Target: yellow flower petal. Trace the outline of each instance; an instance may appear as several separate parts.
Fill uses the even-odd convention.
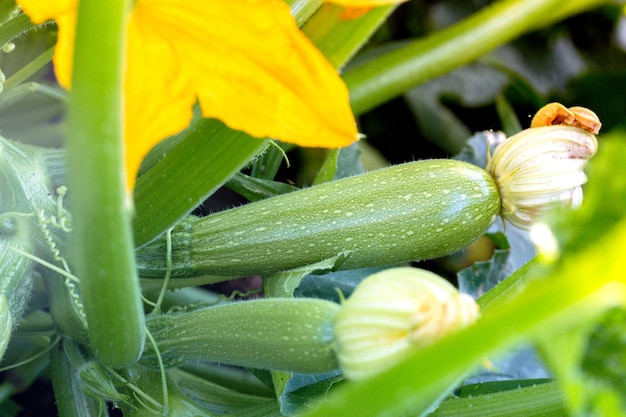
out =
[[[21,8],[29,17],[34,23],[42,23],[50,19],[55,19],[63,15],[76,13],[75,11],[79,0],[49,0],[45,1],[39,0],[17,0],[17,3]]]
[[[169,11],[163,8],[161,25],[168,25],[167,30],[177,38],[176,47],[188,66],[189,76],[197,93],[205,116],[220,118],[233,128],[244,130],[255,136],[270,136],[303,146],[344,146],[354,142],[357,134],[351,111],[348,105],[348,91],[332,67],[297,27],[284,1],[268,1],[240,0],[236,1],[206,0],[187,1],[182,8],[177,0],[169,0]]]
[[[328,3],[332,3],[346,7],[375,7],[403,3],[409,0],[324,0]]]
[[[46,1],[36,0],[17,0],[17,3],[30,18],[35,23],[42,23],[48,20],[54,19],[59,29],[57,44],[55,50],[54,63],[55,71],[58,81],[64,88],[69,89],[71,82],[71,67],[74,45],[76,17],[76,9],[78,4],[78,0],[50,0]]]
[[[357,139],[356,125],[350,108],[348,91],[335,70],[297,27],[288,7],[282,0],[187,0],[136,0],[128,20],[126,73],[125,78],[125,132],[127,171],[131,191],[136,173],[145,154],[160,140],[183,129],[191,118],[191,107],[196,99],[200,102],[204,116],[219,118],[231,127],[258,137],[267,136],[303,146],[328,147],[346,146]],[[59,26],[59,39],[55,57],[55,70],[61,84],[68,87],[71,79],[76,1],[48,2],[33,0],[19,0],[24,10],[41,21],[50,18],[56,19]]]
[[[127,172],[132,183],[144,157],[159,141],[184,129],[192,118],[192,106],[196,99],[196,94],[185,71],[183,58],[175,48],[176,37],[169,39],[160,35],[161,28],[143,15],[143,1],[137,1],[135,11],[129,18],[127,46],[127,66],[125,76],[125,105],[126,119],[124,136],[125,136]]]

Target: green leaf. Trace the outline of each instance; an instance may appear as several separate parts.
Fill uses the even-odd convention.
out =
[[[257,178],[238,172],[225,183],[224,185],[231,190],[236,192],[247,199],[252,202],[261,200],[278,195],[283,194],[297,190],[298,188],[285,183]]]
[[[273,146],[269,146],[255,159],[250,171],[250,176],[256,178],[268,180],[273,180],[277,173],[286,156],[285,151],[283,148],[288,149],[293,146],[289,144],[281,144],[274,142]]]
[[[14,401],[8,400],[2,403],[2,407],[0,410],[0,417],[14,417],[18,416],[21,411],[23,411],[22,407],[21,407],[16,403]]]
[[[473,134],[473,136],[466,140],[465,145],[453,158],[454,159],[468,162],[483,168],[487,166],[488,155],[493,152],[496,146],[507,138],[498,132],[492,132],[484,131]]]
[[[496,110],[500,119],[502,127],[502,131],[509,137],[521,131],[522,127],[520,122],[511,105],[503,94],[499,94],[496,98],[495,105],[496,103]]]
[[[626,408],[626,354],[626,312],[625,308],[616,308],[607,312],[592,330],[588,343],[585,356],[582,363],[582,370],[589,376],[604,384],[621,398],[622,406]]]
[[[340,152],[340,149],[332,149],[328,154],[316,176],[314,180],[312,185],[322,184],[323,183],[332,181],[335,176],[337,169],[337,163]]]
[[[543,384],[553,381],[551,378],[543,378],[539,379],[520,379],[505,381],[497,381],[483,382],[465,385],[455,392],[455,397],[464,398],[493,393],[511,390]]]
[[[302,28],[304,32],[335,68],[341,68],[365,43],[378,27],[382,24],[397,5],[376,7],[356,19],[346,19],[343,15],[345,11],[343,7],[329,3],[325,3],[306,23]]]
[[[294,293],[295,297],[320,298],[339,303],[341,302],[340,293],[346,300],[359,283],[368,276],[385,269],[385,267],[370,268],[356,269],[332,272],[322,275],[310,275],[304,278]]]
[[[492,240],[496,247],[491,258],[487,261],[479,261],[457,273],[460,291],[473,295],[478,299],[509,276],[529,262],[535,255],[534,245],[531,241],[527,232],[508,225],[505,229],[499,222],[491,227],[489,232],[484,235]]]
[[[256,139],[242,132],[232,130],[218,120],[198,118],[193,121],[191,126],[180,134],[179,143],[162,157],[159,162],[138,178],[134,194],[136,215],[134,220],[135,244],[139,247],[151,241],[173,226],[194,209],[213,192],[244,166],[267,145],[267,140]]]
[[[273,297],[286,297],[291,298],[295,289],[299,286],[302,280],[307,276],[316,273],[323,273],[337,269],[350,254],[343,252],[335,256],[317,263],[281,272],[267,276],[264,280],[264,287],[266,295]]]
[[[274,403],[276,399],[245,394],[198,377],[179,369],[173,369],[168,372],[169,381],[177,386],[188,398],[192,399],[194,403],[212,412],[221,414],[226,413],[235,412],[245,408],[267,403],[269,402]]]
[[[429,416],[434,417],[516,417],[520,416],[529,417],[561,417],[567,414],[567,410],[564,406],[561,392],[557,383],[541,381],[537,385],[533,384],[522,388],[520,383],[514,381],[516,389],[504,389],[490,393],[479,393],[462,398],[450,398],[442,402],[436,411]],[[503,385],[500,381],[496,384]]]
[[[20,11],[19,7],[16,4],[14,0],[4,0],[0,2],[0,23],[5,24],[7,20],[8,20],[16,16]]]
[[[561,384],[565,399],[571,414],[575,416],[612,416],[623,415],[626,411],[624,404],[620,404],[619,394],[608,385],[604,384],[599,380],[581,372],[581,365],[590,329],[596,317],[583,315],[578,323],[569,327],[565,326],[556,329],[552,334],[541,337],[538,345],[544,358]]]
[[[320,398],[324,398],[330,390],[341,386],[345,381],[343,377],[334,373],[318,375],[302,374],[296,374],[290,379],[285,388],[285,392],[280,396],[281,412],[283,415],[290,416],[297,415],[298,411],[311,407]]]
[[[16,15],[7,21],[3,22],[0,26],[0,46],[4,45],[14,39],[31,30],[45,26],[42,24],[34,25],[26,14],[21,13]],[[0,18],[5,19],[6,17],[6,10],[1,10],[0,13],[4,14]],[[11,2],[4,1],[1,9],[5,9],[7,4]],[[9,12],[15,12],[13,10]]]
[[[579,76],[585,71],[586,67],[580,52],[575,48],[578,42],[574,43],[568,33],[550,28],[543,32],[530,34],[516,42],[502,47],[490,54],[485,60],[508,76],[519,93],[527,97],[527,101],[538,106],[545,104],[546,98],[553,94],[568,88],[571,81]],[[526,119],[523,124],[527,126],[531,119]],[[545,71],[549,66],[550,72]]]
[[[198,406],[192,401],[168,378],[167,381],[167,391],[164,392],[160,373],[141,368],[132,370],[137,377],[132,381],[140,395],[135,394],[131,396],[131,402],[118,404],[124,416],[133,417],[158,417],[166,415],[180,417],[215,417],[215,414]]]
[[[457,69],[406,92],[404,97],[415,118],[421,134],[448,153],[453,154],[458,153],[471,133],[470,128],[445,104],[451,101],[450,97],[454,98],[455,103],[464,107],[472,107],[485,106],[492,102],[495,98],[504,88],[508,82],[507,76],[501,72],[481,62],[477,62]]]
[[[464,269],[457,274],[460,291],[479,297],[502,281],[512,273],[511,265],[508,263],[510,252],[508,245],[508,241],[505,241],[507,247],[500,249],[496,249],[491,259],[487,261],[482,261],[476,262],[469,267]]]
[[[12,395],[29,390],[34,382],[43,376],[44,372],[48,369],[49,359],[47,354],[50,348],[50,338],[45,336],[36,336],[32,337],[21,337],[13,338],[3,358],[3,366],[8,365],[21,363],[21,365],[8,369],[4,369],[2,373],[3,379],[0,385],[0,404],[4,405],[4,401],[8,400]]]
[[[614,70],[602,65],[602,67],[597,67],[584,77],[578,79],[569,84],[567,90],[564,94],[562,102],[579,103],[584,103],[586,107],[594,110],[601,118],[604,129],[615,127],[623,130],[626,129],[626,119],[622,116],[626,111],[626,103],[618,99],[619,95],[615,95],[615,91],[623,91],[626,86],[626,72],[622,70],[623,64],[619,68]],[[609,49],[602,48],[606,43],[600,39],[596,39],[596,44],[590,48],[592,53],[605,55],[613,52]],[[624,55],[622,51],[614,51],[622,58]],[[595,63],[605,61],[592,61]]]
[[[264,404],[257,406],[251,407],[245,410],[235,413],[231,414],[230,417],[283,417],[280,411],[278,402]]]
[[[292,14],[295,18],[298,25],[300,28],[322,5],[322,0],[285,0],[290,6],[292,10]]]
[[[360,160],[361,153],[360,143],[356,142],[349,146],[341,149],[337,161],[337,168],[333,179],[336,180],[364,173],[365,170]]]
[[[312,185],[319,184],[348,177],[355,175],[364,173],[364,169],[360,161],[360,157],[361,151],[357,142],[356,142],[347,147],[331,150],[327,156]]]

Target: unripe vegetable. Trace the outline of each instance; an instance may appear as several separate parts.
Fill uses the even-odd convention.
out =
[[[349,269],[440,257],[461,249],[483,234],[495,219],[500,209],[500,198],[495,183],[486,171],[476,166],[456,160],[423,160],[394,166],[286,194],[186,222],[172,234],[174,275],[185,275],[191,272],[231,276],[272,273],[318,262],[343,252],[351,254],[340,267]],[[142,276],[162,276],[164,272],[165,246],[161,240],[139,249],[137,255]]]
[[[338,367],[333,349],[332,325],[334,317],[340,306],[327,300],[302,299],[266,299],[232,303],[198,310],[192,312],[160,316],[147,321],[147,326],[156,342],[165,366],[177,366],[188,360],[203,360],[247,367],[311,373],[331,371]],[[140,364],[156,368],[158,364],[155,351],[150,344],[146,344],[146,350],[140,360]]]

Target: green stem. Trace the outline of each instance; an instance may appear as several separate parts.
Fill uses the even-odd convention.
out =
[[[74,355],[70,359],[67,348],[77,351],[77,345],[68,339],[65,339],[52,349],[50,355],[50,378],[53,386],[59,417],[82,417],[97,416],[108,417],[108,411],[102,402],[90,397],[83,391],[81,378],[79,376],[79,367],[85,362],[83,358],[78,355]]]
[[[106,2],[80,2],[77,27],[71,99],[68,112],[68,171],[74,227],[73,234],[77,274],[82,281],[81,289],[88,326],[91,345],[99,361],[114,367],[126,366],[136,360],[141,353],[144,342],[144,319],[134,258],[131,228],[132,197],[126,192],[123,162],[122,117],[122,72],[124,52],[124,24],[128,4],[127,0],[113,0]]]
[[[519,288],[523,288],[537,275],[535,269],[541,266],[539,259],[535,256],[506,279],[502,281],[495,287],[486,293],[477,300],[483,314],[491,308],[500,304],[514,299],[518,294]],[[535,272],[534,275],[530,272]]]
[[[71,281],[65,279],[55,272],[43,267],[41,272],[49,299],[49,309],[58,333],[62,334],[81,344],[88,345],[88,337],[84,322],[84,317],[81,317],[81,307],[79,303],[76,299],[76,292],[72,293],[72,289],[76,288]]]
[[[418,40],[353,68],[345,73],[344,79],[351,92],[351,104],[355,114],[362,114],[379,105],[426,81],[434,78],[472,61],[501,45],[529,31],[562,19],[570,15],[606,2],[606,0],[582,0],[566,2],[562,0],[506,0],[494,4],[457,23],[426,38]]]
[[[54,99],[61,101],[66,101],[66,95],[64,91],[56,87],[51,87],[44,84],[33,82],[29,82],[17,86],[6,92],[0,96],[0,110],[10,106],[15,103],[32,94],[35,93]]]
[[[292,13],[299,27],[300,27],[314,15],[322,5],[322,0],[285,0],[290,5]]]
[[[51,62],[54,52],[54,46],[45,51],[23,67],[10,77],[6,81],[3,85],[4,89],[3,91],[6,92],[20,84],[46,65]]]

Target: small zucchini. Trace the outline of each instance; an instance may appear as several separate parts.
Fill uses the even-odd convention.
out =
[[[186,313],[161,315],[148,320],[147,325],[157,345],[162,361],[166,367],[178,366],[188,360],[203,360],[247,367],[310,373],[329,372],[339,367],[333,347],[333,319],[340,309],[339,305],[329,301],[317,299],[300,298],[296,299],[265,299],[231,303],[201,309]],[[157,353],[148,343],[139,364],[150,367],[158,368]]]
[[[173,232],[173,274],[179,276],[197,273],[232,276],[267,274],[318,262],[343,252],[350,254],[340,268],[347,269],[383,265],[440,257],[461,249],[483,234],[495,219],[500,210],[500,198],[496,185],[490,175],[482,168],[460,161],[443,159],[410,162],[323,184],[220,212],[198,219],[191,218]],[[163,275],[165,243],[159,240],[138,250],[138,264],[144,277]]]

